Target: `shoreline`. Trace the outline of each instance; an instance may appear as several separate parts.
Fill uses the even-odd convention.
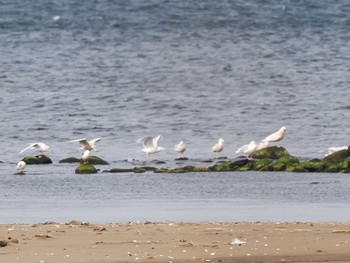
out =
[[[0,254],[3,262],[50,262],[54,263],[65,262],[106,262],[114,263],[121,262],[326,262],[350,262],[350,222],[204,222],[200,223],[182,222],[158,222],[93,224],[72,221],[68,223],[61,223],[51,222],[35,224],[0,224],[0,241],[7,240],[7,245],[0,248]],[[238,240],[246,243],[239,245],[234,242]]]

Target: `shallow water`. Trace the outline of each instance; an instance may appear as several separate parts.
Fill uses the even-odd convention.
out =
[[[125,173],[121,174],[100,173],[93,175],[74,175],[74,165],[52,165],[50,166],[30,166],[26,175],[22,176],[12,174],[1,177],[0,188],[3,199],[1,205],[0,222],[32,223],[50,221],[67,222],[73,219],[98,223],[140,221],[259,221],[346,221],[350,218],[350,199],[348,192],[350,185],[350,177],[346,174],[313,174],[252,172],[206,173],[170,174],[156,174],[149,172],[142,174]]]
[[[43,141],[52,147],[50,155],[56,165],[63,158],[81,155],[77,145],[67,142],[74,139],[103,137],[96,154],[110,162],[112,167],[126,165],[123,160],[130,158],[142,161],[146,158],[135,140],[146,135],[163,135],[161,144],[167,149],[155,157],[171,165],[176,155],[172,149],[174,144],[183,138],[188,145],[187,156],[197,159],[213,158],[211,148],[220,137],[225,139],[224,155],[234,159],[237,148],[254,140],[259,141],[282,126],[287,126],[286,138],[280,143],[292,154],[305,159],[324,156],[319,150],[332,146],[349,145],[347,118],[350,110],[348,98],[350,51],[347,47],[350,37],[348,28],[350,7],[347,1],[216,1],[212,0],[192,1],[141,0],[137,1],[86,1],[79,3],[68,1],[0,1],[0,65],[0,107],[2,160],[0,175],[5,190],[10,189],[8,177],[18,182],[17,193],[27,193],[27,201],[40,207],[40,194],[30,195],[37,184],[22,185],[36,179],[45,185],[46,180],[86,180],[88,189],[96,183],[92,180],[101,176],[73,177],[74,167],[66,166],[30,167],[25,177],[14,177],[15,165],[21,158],[17,153],[31,142]],[[238,196],[214,196],[203,199],[203,204],[213,199],[221,200],[211,208],[198,211],[199,216],[182,219],[205,220],[214,215],[211,210],[227,202],[234,205]],[[344,195],[333,201],[334,188],[328,188],[323,203],[340,204],[340,209],[349,203]],[[191,203],[191,199],[176,204],[183,193],[175,192],[171,200],[181,209],[194,211],[197,203]],[[0,213],[21,216],[20,201],[7,208],[8,193]],[[67,200],[58,207],[71,213],[68,189],[63,188],[59,200]],[[323,210],[315,200],[296,201],[308,213],[316,203],[316,211]],[[201,176],[204,189],[214,187],[202,179],[213,175],[221,178],[222,174]],[[280,186],[273,188],[274,193],[288,177],[303,179],[297,174],[283,176]],[[123,220],[131,220],[138,217],[125,210]],[[159,219],[174,219],[174,215],[164,213],[159,213]],[[280,194],[269,198],[275,202],[286,202]],[[159,203],[169,206],[164,197],[155,196]],[[159,177],[146,173],[150,180],[158,183]],[[83,213],[83,209],[71,202],[77,213]],[[109,180],[101,180],[102,188],[108,188]],[[44,219],[42,210],[38,218],[24,219],[32,221]],[[265,219],[260,212],[251,212],[252,216]],[[215,215],[227,215],[223,206]],[[47,199],[47,207],[55,206],[54,200]],[[138,178],[128,184],[140,187]],[[104,179],[121,177],[117,175],[103,175]],[[187,177],[180,177],[179,183],[185,185]],[[260,201],[261,195],[257,194],[251,199]],[[343,183],[347,175],[337,175]],[[102,214],[98,213],[96,220],[104,220]],[[59,213],[52,211],[54,219],[59,218]],[[57,192],[52,187],[46,186],[49,192]],[[268,183],[270,174],[262,174]],[[123,201],[132,202],[132,194]],[[87,206],[86,217],[92,216]],[[321,186],[311,184],[310,189]],[[335,175],[318,175],[327,178]],[[13,216],[4,220],[16,220]],[[148,200],[150,206],[157,204]],[[145,214],[139,218],[147,220]],[[305,194],[296,192],[297,196]]]

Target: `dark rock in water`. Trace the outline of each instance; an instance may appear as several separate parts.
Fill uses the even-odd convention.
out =
[[[206,159],[208,160],[203,160],[200,162],[205,163],[211,163],[214,161],[210,159]]]
[[[225,156],[222,156],[214,158],[216,160],[224,160],[228,158]]]
[[[144,169],[140,167],[135,167],[133,170],[134,173],[142,173],[146,172],[146,169]]]
[[[39,155],[35,156],[28,156],[23,158],[22,161],[24,161],[27,165],[38,164],[51,164],[52,162],[52,160],[48,157],[45,155]]]
[[[87,158],[87,162],[90,164],[95,165],[108,165],[109,163],[102,159],[96,156],[90,156]],[[59,161],[59,163],[78,163],[82,160],[74,157],[70,157]]]
[[[348,150],[341,150],[336,152],[335,152],[325,157],[322,161],[329,164],[333,164],[342,162],[347,158],[350,156],[350,154]]]
[[[139,167],[135,167],[134,169],[138,168],[143,169],[146,171],[153,171],[157,169],[156,167],[146,166],[143,166]]]
[[[98,172],[96,168],[91,164],[87,163],[82,163],[76,168],[75,173],[78,174],[91,174],[96,173]]]
[[[283,156],[279,158],[276,162],[277,163],[281,164],[290,165],[294,163],[298,163],[300,162],[298,158],[294,156],[288,155],[290,156]]]
[[[104,160],[99,157],[95,156],[90,156],[87,158],[87,162],[90,164],[97,165],[106,165],[110,164],[108,162]]]
[[[117,168],[116,168],[113,168],[111,169],[107,172],[114,173],[123,173],[130,172],[134,172],[134,169]]]
[[[169,171],[169,169],[161,168],[157,168],[159,169],[154,170],[154,173],[168,173]]]
[[[69,157],[64,159],[63,159],[58,162],[61,163],[80,163],[81,161],[82,160],[74,157]]]
[[[155,161],[155,164],[166,164],[166,162],[162,161]]]
[[[179,157],[174,159],[176,160],[174,161],[185,161],[190,159],[186,157]]]
[[[254,159],[273,159],[275,160],[285,156],[290,156],[290,155],[286,149],[284,147],[272,146],[273,147],[269,147],[258,150],[252,153],[251,156]]]
[[[253,161],[253,170],[258,171],[260,171],[264,169],[264,167],[268,166],[269,165],[274,161],[270,159],[259,159],[255,161]]]

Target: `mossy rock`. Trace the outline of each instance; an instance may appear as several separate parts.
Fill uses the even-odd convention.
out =
[[[82,163],[76,168],[75,173],[78,174],[91,174],[96,173],[98,172],[96,168],[91,164],[87,163]]]
[[[135,173],[142,173],[146,172],[146,169],[140,168],[134,168],[133,171]]]
[[[279,163],[284,164],[288,166],[295,163],[299,163],[300,162],[298,158],[294,156],[288,155],[290,156],[284,156],[279,158],[276,162],[277,163]]]
[[[293,163],[293,164],[286,167],[285,171],[288,172],[307,172],[307,171],[304,166],[303,163]]]
[[[108,162],[104,160],[99,157],[95,156],[90,156],[87,158],[87,162],[90,164],[95,165],[106,165],[110,164]]]
[[[245,165],[241,166],[236,169],[238,171],[246,171],[253,170],[254,164],[254,162],[247,162]]]
[[[225,162],[223,162],[210,167],[210,171],[220,172],[223,171],[234,171],[237,167],[233,162],[229,161]]]
[[[186,173],[189,172],[184,169],[185,168],[180,167],[178,168],[171,169],[167,172],[172,173]]]
[[[349,149],[347,150],[341,150],[333,153],[325,157],[322,161],[328,164],[334,164],[338,163],[338,164],[342,162],[350,156],[350,154]]]
[[[290,155],[287,150],[283,147],[275,146],[271,146],[273,147],[269,147],[258,150],[252,153],[251,157],[254,159],[271,159],[276,160],[284,156],[290,156]]]
[[[140,167],[136,167],[133,169],[144,169],[146,171],[153,171],[157,169],[156,167],[146,166],[142,166]]]
[[[153,171],[155,173],[169,173],[169,169],[162,168],[158,168]]]
[[[300,163],[307,172],[323,172],[324,170],[324,165],[319,161],[314,160],[310,160],[310,161],[302,163]]]
[[[256,171],[258,171],[262,170],[265,166],[269,165],[274,161],[270,159],[259,159],[254,161],[253,160],[253,165],[252,169]]]
[[[273,171],[285,171],[287,167],[287,165],[283,163],[277,163],[277,162],[273,164]]]
[[[193,171],[194,172],[209,172],[210,171],[209,167],[204,167],[198,166],[200,167],[195,167]]]
[[[40,164],[52,164],[52,160],[48,157],[45,155],[38,155],[36,156],[28,156],[23,158],[22,161],[24,161],[27,165]]]
[[[99,157],[95,156],[90,156],[87,158],[87,162],[93,165],[106,165],[110,164],[108,162],[104,160]],[[59,163],[77,163],[81,162],[81,159],[80,159],[73,157],[69,157],[59,161]]]
[[[82,160],[75,157],[69,157],[64,159],[63,159],[58,162],[61,163],[80,163],[81,161]]]
[[[121,173],[134,172],[134,169],[117,168],[116,168],[113,168],[109,170],[106,172],[115,173]]]
[[[225,171],[234,171],[241,167],[245,165],[249,162],[249,160],[245,158],[246,159],[241,159],[233,161],[226,161],[218,163],[213,166],[209,167],[209,170],[212,171],[218,172]]]

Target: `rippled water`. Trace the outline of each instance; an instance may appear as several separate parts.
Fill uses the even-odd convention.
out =
[[[145,135],[163,135],[162,146],[168,149],[156,157],[169,163],[176,156],[171,147],[183,138],[188,144],[187,157],[203,159],[212,158],[211,147],[221,137],[225,139],[225,155],[234,159],[236,149],[252,140],[259,140],[283,126],[287,127],[286,137],[280,144],[286,147],[291,154],[304,158],[321,157],[320,150],[332,146],[349,145],[347,119],[350,110],[348,98],[350,51],[347,46],[349,41],[350,7],[349,1],[212,1],[168,1],[164,0],[116,1],[101,0],[76,3],[69,1],[0,1],[0,64],[0,87],[1,131],[0,144],[3,150],[0,177],[11,177],[19,157],[18,152],[32,142],[43,141],[53,148],[50,156],[55,163],[68,156],[79,156],[78,146],[67,142],[73,139],[103,137],[97,154],[112,163],[111,167],[123,165],[122,160],[129,158],[140,160],[145,158],[135,140]],[[83,192],[94,186],[99,175],[86,177],[73,177],[74,167],[54,165],[46,168],[29,166],[26,177],[15,177],[16,192],[30,193],[34,186],[25,182],[36,179],[44,184],[49,180],[84,180]],[[129,184],[141,187],[140,179],[128,174],[124,176],[104,176],[103,178],[135,179]],[[236,200],[237,196],[211,196],[206,199],[231,200]],[[7,178],[3,183],[10,203],[11,183]],[[214,186],[203,179],[195,184],[208,189]],[[144,179],[156,183],[160,178],[148,173]],[[47,183],[45,189],[56,192],[57,182],[51,185]],[[19,210],[16,202],[8,208],[16,215]],[[171,191],[173,200],[177,200],[184,193]],[[104,195],[98,190],[96,200],[104,201]],[[255,200],[260,200],[260,196],[250,188]],[[63,188],[59,195],[67,196],[68,189]],[[150,195],[150,200],[156,199],[162,201],[163,197]],[[101,180],[101,185],[108,187],[109,180]],[[186,177],[180,177],[178,182],[185,185]],[[322,201],[333,203],[341,202],[343,197],[336,200]],[[40,200],[40,195],[33,195],[32,201]],[[312,197],[300,203],[315,202]],[[165,186],[170,177],[162,176]],[[300,180],[299,174],[287,176]],[[282,196],[276,195],[276,202],[283,200]],[[281,176],[282,184],[273,188],[280,188],[286,179]],[[341,181],[346,179],[346,175],[338,175]],[[335,190],[329,187],[329,196]],[[264,174],[268,182],[271,175]],[[125,200],[132,200],[130,195]]]

